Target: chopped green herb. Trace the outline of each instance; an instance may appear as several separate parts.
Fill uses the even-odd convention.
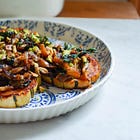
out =
[[[62,60],[63,58],[64,62],[71,62],[71,60],[69,56],[70,55],[63,55]]]
[[[65,42],[64,45],[64,50],[70,50],[74,48],[75,48],[75,46],[71,44],[69,44]]]
[[[72,59],[73,58],[77,58],[79,56],[76,54],[71,54]]]
[[[88,53],[93,53],[97,52],[96,48],[90,48],[86,50]]]
[[[80,52],[92,53],[97,52],[96,48],[91,48],[87,49],[81,48],[76,48],[77,51]]]

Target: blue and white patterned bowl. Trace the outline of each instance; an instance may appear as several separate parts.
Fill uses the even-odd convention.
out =
[[[61,89],[54,87],[49,87],[48,91],[43,93],[37,94],[36,94],[34,98],[32,98],[29,104],[21,108],[9,109],[0,108],[0,122],[5,123],[15,123],[33,121],[41,120],[51,118],[68,112],[82,105],[88,101],[96,95],[100,88],[107,80],[110,76],[112,72],[113,65],[112,56],[110,51],[106,45],[105,46],[104,42],[97,37],[87,32],[77,28],[62,24],[47,21],[41,20],[37,20],[17,19],[2,19],[4,20],[0,20],[0,26],[17,27],[27,28],[31,30],[36,31],[43,35],[45,35],[51,38],[59,40],[56,42],[59,43],[63,43],[63,41],[65,41],[73,44],[77,46],[82,45],[85,47],[94,47],[98,50],[95,56],[96,58],[99,62],[101,66],[101,75],[98,81],[92,85],[93,86],[89,88],[84,90],[67,90]]]

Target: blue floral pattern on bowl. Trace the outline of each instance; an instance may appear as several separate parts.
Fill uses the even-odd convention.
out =
[[[33,107],[32,108],[44,106],[52,104],[55,104],[56,102],[65,101],[63,100],[68,100],[80,94],[81,92],[77,90],[65,90],[64,92],[64,89],[62,93],[62,91],[58,91],[60,90],[58,89],[55,90],[59,93],[55,93],[48,90],[48,91],[42,93],[38,93],[34,95],[34,98],[32,98],[29,104],[23,107],[24,108],[29,108]]]

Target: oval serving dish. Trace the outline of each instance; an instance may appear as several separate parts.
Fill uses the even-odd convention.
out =
[[[0,26],[6,26],[14,28],[16,27],[20,27],[30,29],[30,30],[39,32],[42,35],[46,35],[46,36],[54,39],[57,40],[57,43],[60,43],[64,41],[71,43],[76,46],[83,45],[81,46],[88,47],[94,47],[97,49],[97,53],[93,55],[95,56],[95,57],[99,62],[101,66],[101,73],[100,77],[97,82],[93,84],[90,88],[83,90],[74,89],[72,90],[66,90],[58,88],[51,86],[49,86],[48,91],[47,91],[43,93],[37,93],[31,100],[29,104],[23,107],[19,108],[13,108],[9,109],[5,108],[0,108],[0,123],[14,123],[25,122],[41,120],[50,118],[55,117],[73,110],[77,108],[85,103],[94,97],[99,91],[99,90],[102,86],[107,80],[110,76],[112,72],[113,66],[113,62],[111,53],[109,49],[105,44],[104,42],[94,35],[92,35],[92,34],[77,28],[62,24],[58,23],[51,22],[43,20],[38,20],[16,19],[2,19],[4,20],[0,20]]]

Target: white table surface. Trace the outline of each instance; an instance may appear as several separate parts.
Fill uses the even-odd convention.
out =
[[[132,20],[98,19],[90,19],[56,18],[47,18],[47,20],[52,21],[68,24],[88,31],[96,35],[108,45],[112,52],[114,56],[115,60],[115,65],[113,73],[111,77],[103,87],[99,95],[95,97],[89,102],[81,107],[71,112],[61,116],[53,119],[35,122],[15,124],[0,124],[0,140],[140,140],[140,20]]]

